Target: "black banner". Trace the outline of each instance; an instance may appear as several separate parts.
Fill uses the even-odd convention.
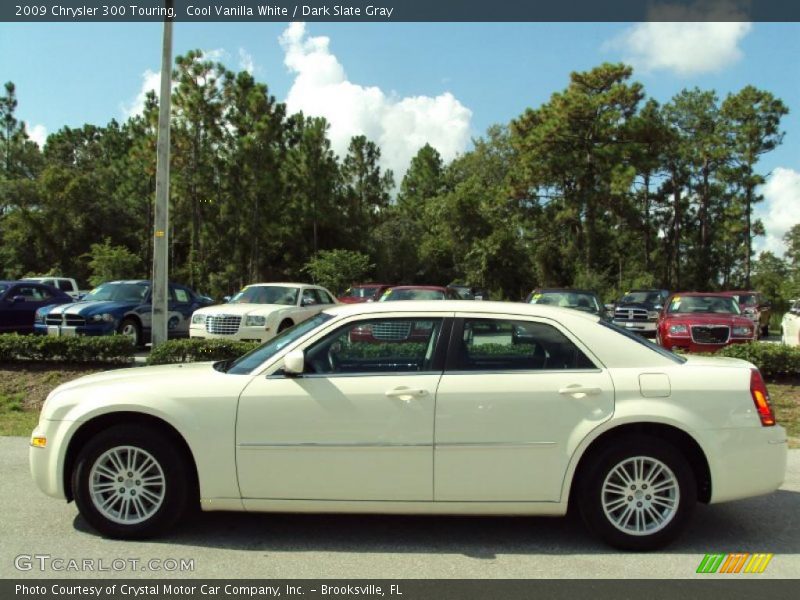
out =
[[[42,2],[31,0],[4,0],[0,5],[0,20],[12,22],[153,22],[170,18],[176,21],[209,22],[278,22],[282,21],[377,22],[616,22],[649,21],[693,22],[706,21],[800,21],[800,2],[793,0],[483,0],[359,0],[332,2],[316,0],[289,2],[282,0],[174,0],[168,4],[166,0],[53,0]]]
[[[620,600],[646,598],[650,600],[685,600],[723,598],[727,600],[750,600],[760,597],[776,600],[796,598],[797,582],[793,580],[752,579],[741,576],[722,579],[660,580],[187,580],[0,580],[0,597],[6,600],[29,598],[40,600],[149,600],[167,598],[177,600],[271,600],[275,598],[317,600],[325,599],[404,600],[583,600]]]

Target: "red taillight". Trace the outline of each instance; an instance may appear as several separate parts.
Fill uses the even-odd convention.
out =
[[[762,424],[762,426],[775,426],[775,417],[771,405],[768,391],[764,381],[758,369],[751,369],[750,391]]]

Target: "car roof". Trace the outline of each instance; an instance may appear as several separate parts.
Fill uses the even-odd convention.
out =
[[[692,292],[675,292],[670,296],[684,296],[689,297],[700,296],[723,297],[731,297],[732,294],[729,292],[698,292],[694,291]]]
[[[291,288],[298,287],[313,288],[317,288],[324,289],[320,286],[315,284],[302,283],[290,282],[262,282],[245,285],[246,288],[253,287],[262,287],[266,286]]]
[[[339,316],[346,316],[387,313],[400,313],[404,312],[419,313],[434,312],[438,313],[457,312],[466,312],[474,314],[484,314],[488,316],[504,314],[550,318],[561,320],[579,319],[597,321],[599,317],[593,314],[586,313],[572,309],[546,305],[539,305],[516,302],[483,301],[479,303],[471,300],[421,300],[408,302],[384,302],[353,304],[341,304],[322,311],[328,314]]]
[[[443,286],[425,285],[399,285],[397,286],[392,286],[391,290],[421,290],[440,291],[444,292],[447,288]]]
[[[726,290],[728,291],[719,292],[720,294],[728,296],[736,295],[749,294],[760,294],[760,292],[751,290]]]
[[[579,293],[597,295],[597,293],[593,290],[582,289],[574,288],[535,288],[532,293],[555,293],[562,292]]]
[[[356,287],[398,287],[391,284],[383,283],[375,283],[369,282],[371,283],[363,283],[353,284],[350,286],[351,288]]]

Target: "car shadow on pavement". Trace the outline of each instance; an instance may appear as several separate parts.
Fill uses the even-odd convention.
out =
[[[618,553],[590,535],[577,515],[571,513],[565,518],[533,517],[484,517],[289,514],[285,513],[231,513],[215,512],[194,515],[167,535],[147,541],[185,546],[266,552],[298,552],[451,553],[479,559],[493,559],[500,555],[538,554],[554,555]],[[708,552],[766,552],[786,554],[800,553],[800,492],[781,490],[767,496],[712,506],[699,505],[686,530],[678,540],[660,552],[674,554],[702,554]],[[73,524],[77,530],[95,534],[82,518],[77,516]]]

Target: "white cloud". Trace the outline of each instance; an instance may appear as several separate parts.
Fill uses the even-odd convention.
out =
[[[743,17],[731,2],[699,2],[692,6],[661,4],[649,10],[649,22],[632,25],[606,45],[607,49],[621,50],[624,60],[639,70],[646,71],[669,70],[681,76],[715,72],[735,63],[743,56],[738,44],[751,31],[752,23],[740,21]]]
[[[37,144],[40,148],[44,147],[47,137],[47,130],[45,126],[41,124],[37,124],[30,127],[27,131],[28,137]]]
[[[255,63],[252,55],[243,48],[239,48],[239,68],[244,71],[245,71],[251,75],[253,75],[255,68]]]
[[[760,191],[765,198],[764,202],[757,205],[754,211],[756,217],[761,218],[766,230],[766,236],[755,238],[754,248],[757,253],[763,251],[770,251],[781,258],[786,250],[782,237],[794,225],[800,222],[800,172],[788,168],[780,167],[775,169]]]
[[[363,86],[350,81],[342,65],[329,49],[330,38],[322,36],[312,37],[306,33],[305,23],[290,23],[279,39],[285,54],[284,63],[295,77],[286,99],[289,112],[302,112],[307,115],[325,117],[330,124],[330,139],[335,152],[341,156],[345,156],[351,137],[362,134],[380,146],[382,154],[381,167],[393,170],[398,184],[407,169],[411,159],[426,142],[437,149],[445,161],[451,160],[466,149],[470,139],[470,121],[473,113],[448,92],[435,96],[413,96],[402,98],[389,94],[374,86]]]
[[[229,57],[228,52],[223,48],[218,48],[216,49],[206,50],[202,50],[203,58],[204,61],[221,62]]]
[[[160,96],[161,72],[148,69],[142,75],[142,82],[140,90],[134,99],[127,103],[123,103],[120,108],[124,120],[143,113],[147,93],[151,91],[155,92],[157,98]]]

